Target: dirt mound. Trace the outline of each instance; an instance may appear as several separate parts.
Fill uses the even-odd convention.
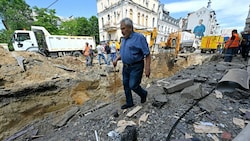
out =
[[[74,105],[81,105],[87,101],[104,101],[108,102],[112,101],[111,95],[114,94],[123,93],[121,78],[121,61],[118,65],[116,76],[114,78],[114,69],[110,66],[99,66],[97,63],[97,59],[94,60],[94,67],[85,67],[85,59],[82,57],[75,57],[69,56],[54,58],[46,57],[40,54],[31,52],[10,52],[0,47],[0,97],[0,111],[4,111],[0,113],[0,140],[11,135],[32,121],[39,119],[52,113],[56,116],[59,116]],[[145,86],[153,80],[174,75],[178,71],[190,65],[190,61],[194,62],[192,57],[186,58],[181,56],[176,63],[172,55],[168,54],[153,54],[151,79],[143,78],[143,84]]]

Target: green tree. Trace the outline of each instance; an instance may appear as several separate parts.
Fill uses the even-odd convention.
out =
[[[0,0],[0,18],[3,25],[4,25],[5,29],[1,29],[0,34],[0,42],[9,42],[11,35],[12,34],[14,30],[21,29],[29,29],[33,21],[31,14],[32,14],[32,9],[31,11],[29,4],[28,6],[24,0]]]
[[[84,17],[80,17],[66,21],[62,22],[60,26],[60,34],[68,35],[81,36],[94,36],[96,40],[98,39],[99,41],[99,35],[98,20],[96,16],[92,16],[92,17],[88,19]]]
[[[20,29],[29,28],[32,22],[33,22],[31,14],[32,12],[29,5],[28,6],[24,0],[0,0],[0,17],[4,26],[6,30],[12,30]]]
[[[89,36],[91,32],[90,24],[87,18],[83,17],[78,17],[80,18],[76,18],[77,22],[77,29],[78,35],[83,35],[81,36],[85,35],[83,36]]]
[[[60,22],[60,18],[57,16],[56,15],[56,11],[54,9],[40,8],[39,8],[35,6],[34,9],[35,14],[36,12],[36,16],[34,16],[35,20],[35,22],[33,22],[33,25],[39,26],[43,26],[44,27],[52,34],[58,34],[59,30],[58,32],[58,23]]]
[[[96,43],[97,42],[99,42],[99,31],[98,18],[96,16],[92,16],[92,18],[91,16],[89,20],[90,26],[91,31],[90,29],[90,34],[91,36],[95,36]]]
[[[72,20],[65,21],[60,24],[60,29],[59,34],[63,35],[67,35],[74,36],[78,35],[77,24],[77,20],[75,19],[70,19]]]

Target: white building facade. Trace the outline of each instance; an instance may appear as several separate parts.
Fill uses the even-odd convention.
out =
[[[100,41],[104,41],[115,40],[119,41],[122,36],[120,28],[120,22],[123,18],[128,17],[132,19],[134,24],[134,30],[138,29],[148,31],[153,31],[153,28],[157,26],[159,1],[157,0],[97,0],[97,12],[99,25],[99,29]]]
[[[187,24],[186,29],[187,30],[191,30],[189,31],[193,32],[194,28],[198,25],[200,20],[203,20],[202,24],[206,25],[205,26],[205,29],[204,36],[211,35],[216,35],[220,34],[220,28],[218,23],[217,22],[216,15],[215,11],[211,9],[211,0],[209,0],[207,7],[208,8],[203,7],[196,11],[188,14],[186,24]]]

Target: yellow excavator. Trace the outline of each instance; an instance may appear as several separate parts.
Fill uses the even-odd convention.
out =
[[[154,27],[152,31],[151,31],[144,29],[134,29],[134,31],[142,34],[147,38],[149,36],[150,36],[149,45],[150,48],[154,47],[152,46],[155,45],[156,38],[158,33],[156,27],[155,28]]]
[[[189,51],[191,52],[195,51],[195,48],[193,46],[195,39],[195,38],[194,34],[191,33],[187,31],[176,31],[178,32],[174,32],[170,33],[168,38],[164,47],[166,49],[170,48],[175,49],[175,53],[176,57],[178,55],[180,51],[183,52]]]

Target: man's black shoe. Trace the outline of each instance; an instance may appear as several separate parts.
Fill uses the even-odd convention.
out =
[[[141,98],[141,103],[145,103],[147,99],[147,93],[146,96],[142,97]]]
[[[121,106],[121,109],[126,109],[134,106],[134,104],[130,105],[124,104],[126,105]]]

